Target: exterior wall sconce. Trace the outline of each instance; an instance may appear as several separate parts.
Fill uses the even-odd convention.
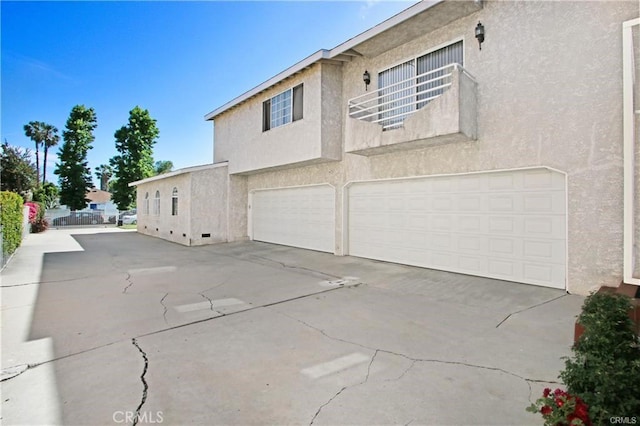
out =
[[[365,72],[363,74],[363,80],[365,84],[365,90],[369,89],[368,88],[369,83],[370,85],[371,80],[369,72],[366,69]]]
[[[484,41],[485,37],[485,31],[484,26],[480,23],[482,22],[478,22],[477,26],[475,28],[475,37],[478,41],[479,45],[479,50],[481,50],[481,46]]]

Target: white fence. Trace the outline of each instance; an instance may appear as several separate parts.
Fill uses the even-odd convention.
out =
[[[50,227],[106,225],[116,225],[120,216],[119,210],[103,210],[87,209],[75,211],[68,209],[49,209],[45,211],[45,218],[48,222]]]

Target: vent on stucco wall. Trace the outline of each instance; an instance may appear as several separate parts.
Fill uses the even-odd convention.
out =
[[[211,236],[211,234],[209,233],[204,233],[200,236],[203,238],[210,238]]]

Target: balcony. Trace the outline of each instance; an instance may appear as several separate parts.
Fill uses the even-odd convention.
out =
[[[440,144],[475,140],[477,135],[476,81],[461,65],[454,63],[351,99],[348,103],[348,118],[346,126],[345,152],[369,156],[395,151],[416,149]]]

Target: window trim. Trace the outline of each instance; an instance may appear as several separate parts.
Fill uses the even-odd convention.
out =
[[[266,99],[262,103],[262,132],[266,132],[270,130],[288,125],[301,120],[304,118],[304,82],[297,84]],[[289,121],[276,126],[272,126],[271,123],[273,99],[287,92],[290,92],[290,107]],[[302,105],[299,110],[300,114],[296,119],[296,109],[296,89],[300,89],[300,100]]]
[[[158,190],[157,189],[154,197],[153,214],[155,216],[159,216],[160,214],[160,191]]]
[[[149,215],[149,192],[147,191],[146,190],[145,195],[143,202],[143,214],[145,215]]]
[[[174,187],[172,191],[172,216],[177,216],[178,214],[178,191],[177,187]]]

